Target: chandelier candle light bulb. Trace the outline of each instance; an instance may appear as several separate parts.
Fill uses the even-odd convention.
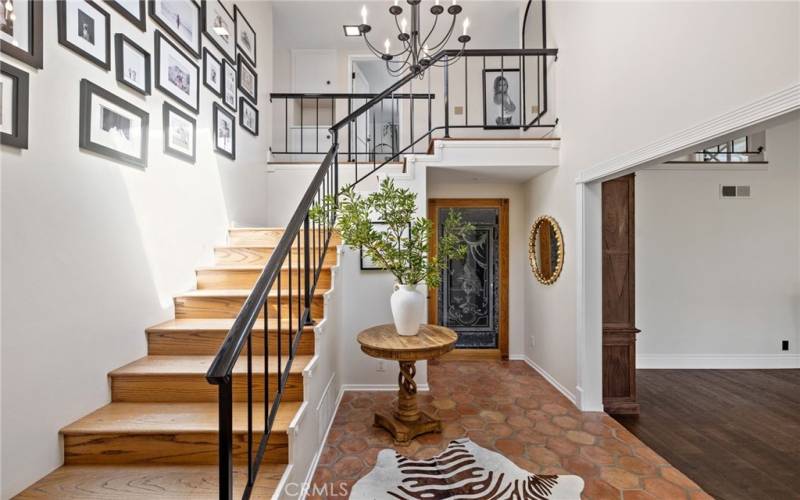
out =
[[[362,24],[366,25],[367,23],[367,10],[365,5],[361,8]]]
[[[470,23],[469,18],[465,18],[464,22],[463,23],[463,34],[465,37],[468,33],[468,29],[470,25]]]
[[[391,53],[390,52],[390,48],[391,44],[390,45],[390,40],[387,38],[384,44],[385,52],[387,54]]]
[[[401,29],[402,33],[406,33],[407,27],[407,22],[406,18],[403,18],[401,21]]]

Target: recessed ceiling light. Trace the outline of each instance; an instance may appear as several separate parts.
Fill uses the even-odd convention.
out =
[[[344,28],[344,32],[346,37],[356,37],[361,36],[360,27],[357,25],[344,25],[343,28]]]

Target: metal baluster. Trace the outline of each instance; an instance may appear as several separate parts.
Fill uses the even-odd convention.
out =
[[[252,366],[252,332],[249,333],[247,340],[247,428],[248,476],[248,481],[247,486],[250,487],[255,481],[255,472],[252,459],[253,449],[253,412],[252,377],[253,373]]]
[[[501,122],[504,122],[505,116],[505,107],[503,102],[501,98],[500,112],[501,110]],[[504,75],[504,57],[500,55],[501,61],[501,78],[505,78]],[[505,91],[508,92],[508,90]]]
[[[233,496],[233,470],[232,447],[233,439],[232,418],[232,381],[229,380],[219,385],[218,405],[219,409],[219,481],[220,482],[219,489],[220,499],[231,499]]]
[[[444,138],[450,138],[450,118],[449,89],[449,55],[445,55],[444,72],[444,107],[445,133]]]
[[[291,360],[292,354],[291,345],[292,333],[293,307],[293,303],[290,301],[288,309],[289,340],[289,356]],[[288,253],[288,288],[291,294],[293,292],[292,271],[292,254],[291,249]],[[299,292],[298,294],[298,304],[299,302]]]
[[[320,126],[319,121],[319,97],[317,97],[316,100],[316,114],[315,129],[316,139],[315,152],[318,153],[320,152],[319,147],[319,130]]]
[[[304,153],[303,141],[304,143],[304,100],[302,96],[300,98],[300,115],[301,119],[300,124],[300,153]]]
[[[284,97],[285,105],[285,147],[284,152],[289,152],[288,141],[289,130],[288,127],[288,97],[286,97],[285,99]]]
[[[310,237],[309,233],[310,229],[310,221],[307,213],[304,222],[304,260],[305,264],[304,281],[305,306],[308,311],[306,318],[306,325],[312,325],[312,318],[310,308],[310,276],[309,272],[310,262]]]
[[[520,68],[521,75],[520,78],[520,82],[522,89],[522,99],[521,120],[520,125],[527,125],[526,94],[526,86],[527,80],[526,75],[524,69],[524,60],[521,54],[518,59],[518,68]]]
[[[464,125],[468,127],[468,107],[469,103],[468,82],[468,64],[469,56],[465,56],[463,60],[464,62],[464,81],[465,95],[464,100],[465,98],[464,110],[465,114],[464,121]]]
[[[275,400],[279,399],[282,392],[282,371],[283,367],[282,356],[282,280],[281,274],[279,271],[277,279],[277,348],[276,346],[277,354],[277,382]]]
[[[428,124],[428,134],[431,134],[432,126],[432,112],[431,89],[431,81],[430,74],[426,75],[427,85],[427,102]],[[431,138],[429,135],[429,140]]]
[[[412,142],[411,153],[414,154],[416,145],[414,135],[415,103],[413,88],[413,79],[409,81],[410,103],[410,139]]]

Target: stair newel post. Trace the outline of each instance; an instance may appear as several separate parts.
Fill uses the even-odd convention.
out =
[[[338,207],[339,170],[338,151],[339,144],[338,129],[335,129],[332,131],[333,135],[333,144],[336,152],[333,157],[334,161],[334,196],[335,206]]]
[[[304,260],[305,264],[304,268],[304,303],[306,311],[306,318],[305,325],[313,325],[313,321],[311,313],[311,271],[309,268],[311,262],[310,255],[310,222],[309,215],[306,214],[304,222],[303,233],[304,231]]]
[[[449,92],[449,55],[445,55],[444,72],[444,108],[445,133],[444,138],[450,138],[450,115]]]
[[[232,409],[232,379],[228,378],[219,385],[219,496],[220,500],[231,500],[233,497],[233,470],[232,447],[233,442]]]

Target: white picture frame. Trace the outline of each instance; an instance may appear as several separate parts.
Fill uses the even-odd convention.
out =
[[[181,51],[175,44],[158,31],[154,33],[155,41],[155,86],[196,114],[199,112],[199,88],[200,70],[198,65]]]

